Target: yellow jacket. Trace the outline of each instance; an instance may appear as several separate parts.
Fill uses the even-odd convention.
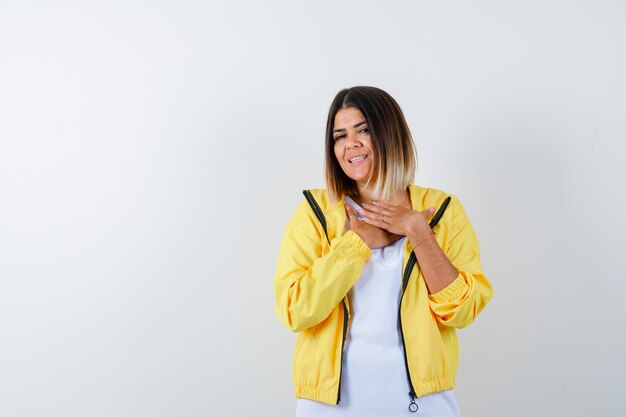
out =
[[[326,189],[315,189],[310,191],[324,213],[327,225],[328,240],[318,219],[305,199],[299,204],[284,231],[278,258],[274,283],[276,314],[286,327],[298,333],[292,367],[295,396],[332,404],[339,403],[342,356],[344,342],[350,316],[348,292],[359,278],[364,265],[372,251],[354,231],[344,232],[346,216],[343,200],[331,205]],[[399,306],[399,316],[405,351],[405,361],[412,397],[420,396],[454,387],[458,361],[458,343],[455,328],[467,327],[491,299],[493,290],[483,273],[479,257],[479,247],[475,233],[459,200],[451,194],[451,201],[439,223],[433,229],[437,241],[459,273],[451,284],[437,293],[429,294],[418,263],[412,270]],[[413,210],[423,211],[432,206],[439,208],[447,196],[444,192],[411,184],[409,188]],[[404,253],[404,266],[408,261],[413,247],[407,238]]]

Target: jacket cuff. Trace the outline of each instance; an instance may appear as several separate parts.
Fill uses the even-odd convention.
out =
[[[365,260],[369,259],[371,256],[371,250],[363,240],[357,233],[352,230],[349,230],[342,236],[335,239],[340,239],[340,241],[336,246],[336,250],[346,250],[352,251],[356,250],[361,257]]]
[[[430,299],[436,303],[440,303],[453,301],[457,299],[467,290],[469,286],[465,279],[461,273],[459,273],[456,279],[447,286],[441,290],[435,293],[429,295]]]

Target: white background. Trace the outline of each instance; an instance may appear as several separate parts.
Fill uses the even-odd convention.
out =
[[[473,325],[460,331],[460,363],[456,394],[464,416],[622,416],[626,341],[624,329],[624,251],[626,96],[626,4],[621,1],[274,1],[216,2],[106,1],[0,1],[0,416],[16,416],[292,416],[295,408],[290,371],[295,337],[274,316],[273,275],[281,233],[305,188],[323,187],[323,130],[330,101],[342,87],[370,84],[385,89],[400,103],[413,133],[419,156],[417,183],[459,196],[479,236],[484,270],[494,286],[496,296]]]

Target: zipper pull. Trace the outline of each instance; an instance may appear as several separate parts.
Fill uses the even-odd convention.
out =
[[[411,400],[411,401],[408,407],[409,411],[413,413],[417,412],[419,407],[415,401],[416,396],[411,392],[409,392],[408,395],[410,396]]]

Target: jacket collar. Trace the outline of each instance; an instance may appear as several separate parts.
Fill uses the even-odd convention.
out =
[[[343,202],[345,196],[343,193],[340,200],[335,203],[330,205],[325,213],[330,230],[334,230],[333,236],[343,235],[343,229],[345,225],[346,211]],[[423,203],[423,195],[426,189],[414,184],[410,184],[408,188],[410,196],[412,208],[415,210],[422,211],[424,210]]]

